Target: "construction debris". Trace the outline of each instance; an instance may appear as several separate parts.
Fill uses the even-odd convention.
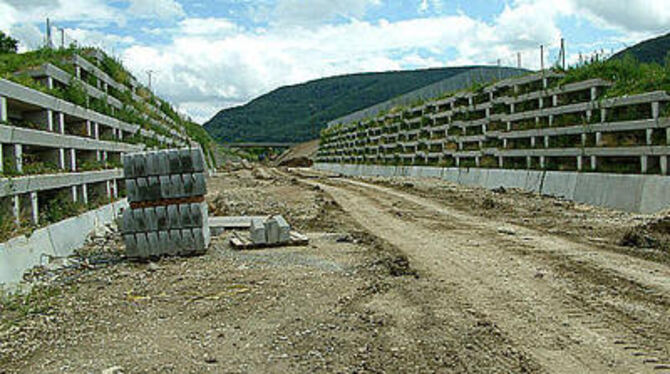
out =
[[[292,231],[290,226],[282,216],[278,215],[265,218],[252,217],[248,237],[237,232],[231,239],[232,246],[238,249],[244,249],[259,248],[286,245],[304,245],[308,244],[308,238],[303,235],[296,232]]]
[[[123,159],[128,199],[131,207],[123,213],[123,232],[127,257],[144,259],[165,256],[203,254],[207,249],[211,237],[208,224],[208,208],[204,200],[206,191],[204,158],[200,149],[184,149],[164,151],[128,154]]]

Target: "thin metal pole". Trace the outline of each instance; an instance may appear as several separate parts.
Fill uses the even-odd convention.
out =
[[[541,70],[543,71],[545,70],[544,65],[544,46],[542,45],[540,46],[540,50]]]

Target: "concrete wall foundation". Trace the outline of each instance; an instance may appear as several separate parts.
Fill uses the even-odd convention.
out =
[[[490,189],[501,187],[508,188],[516,188],[528,191],[562,198],[582,203],[635,213],[655,213],[670,208],[670,177],[657,175],[629,175],[594,173],[499,169],[467,169],[412,166],[393,166],[316,163],[314,169],[351,176],[416,177],[436,178],[459,184],[484,187]]]
[[[48,226],[35,231],[29,236],[22,236],[14,238],[4,243],[0,243],[0,284],[10,286],[19,282],[22,278],[24,272],[33,267],[42,264],[44,255],[63,257],[71,255],[75,250],[83,246],[88,235],[97,227],[111,222],[119,216],[121,210],[127,207],[126,199],[119,201]]]

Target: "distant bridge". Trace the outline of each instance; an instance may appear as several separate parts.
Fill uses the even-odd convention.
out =
[[[250,142],[248,143],[224,143],[224,145],[233,148],[290,148],[300,143],[292,143],[270,142],[260,142],[256,143]]]

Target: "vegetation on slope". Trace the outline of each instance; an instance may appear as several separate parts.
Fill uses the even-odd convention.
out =
[[[21,54],[9,53],[0,54],[0,77],[43,92],[76,104],[116,118],[125,122],[137,124],[148,130],[168,137],[172,136],[168,130],[169,126],[180,132],[185,132],[187,136],[200,144],[207,155],[213,154],[211,149],[213,141],[206,131],[196,124],[187,119],[181,117],[168,102],[157,97],[147,89],[142,87],[138,89],[138,95],[144,98],[146,102],[135,100],[129,90],[120,92],[110,87],[110,95],[123,103],[125,108],[113,112],[106,100],[90,99],[81,82],[75,81],[66,88],[56,88],[50,89],[24,73],[30,69],[49,63],[73,75],[75,71],[70,59],[77,54],[96,65],[113,79],[129,87],[133,78],[131,73],[126,69],[120,61],[105,54],[100,62],[90,56],[96,50],[87,47],[81,48],[70,46],[69,48],[59,49],[42,48],[37,50]],[[176,125],[172,125],[164,121],[163,117],[147,104],[150,103],[166,116],[173,120]],[[157,142],[138,137],[137,139],[128,139],[128,141],[143,142],[150,146],[158,146]],[[95,87],[97,78],[90,76],[85,82]],[[148,120],[144,116],[163,123],[166,127],[156,125]]]
[[[355,74],[321,79],[294,86],[284,87],[262,96],[243,106],[222,110],[205,125],[205,129],[219,142],[300,142],[317,138],[320,131],[327,122],[358,110],[363,109],[406,93],[467,71],[474,67],[448,68],[379,73]]]
[[[636,59],[633,54],[628,54],[622,58],[611,59],[604,61],[597,61],[581,66],[569,68],[566,72],[566,76],[559,84],[565,84],[582,81],[590,79],[599,78],[612,82],[613,86],[608,89],[605,93],[605,97],[613,97],[625,95],[630,95],[659,90],[664,90],[670,92],[670,58],[663,65],[654,62],[650,63],[641,62]]]
[[[653,63],[664,64],[667,55],[670,50],[670,34],[644,41],[632,47],[626,49],[614,55],[611,59],[623,59],[626,55],[631,54],[639,61],[645,63]]]

